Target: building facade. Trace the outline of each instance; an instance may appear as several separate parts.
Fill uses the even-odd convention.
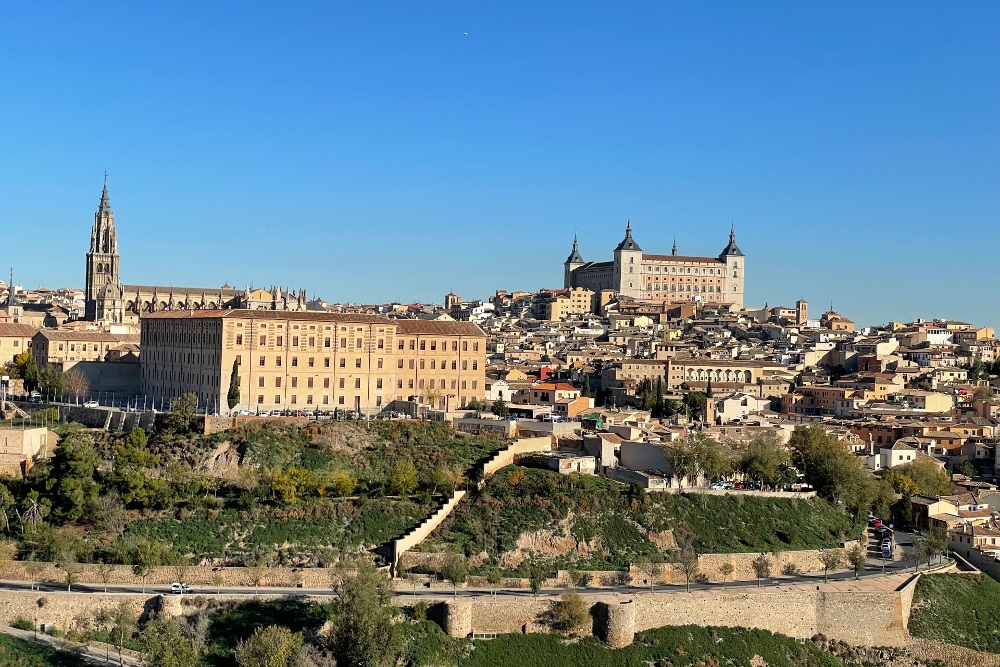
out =
[[[410,320],[393,320],[376,315],[258,310],[157,311],[142,318],[141,391],[158,403],[192,391],[202,406],[226,415],[231,376],[235,364],[241,399],[234,410],[247,409],[255,412],[279,409],[340,409],[376,413],[386,409],[393,400],[414,401],[442,409],[457,408],[473,399],[482,400],[485,391],[486,335],[475,323]]]
[[[625,237],[615,249],[611,262],[584,262],[575,236],[572,251],[564,264],[564,288],[582,287],[598,293],[602,290],[613,290],[619,294],[641,300],[676,303],[697,301],[732,305],[742,309],[744,302],[745,256],[735,243],[735,230],[731,229],[728,244],[717,257],[678,256],[676,242],[670,255],[645,254],[633,237],[629,220],[626,228]]]

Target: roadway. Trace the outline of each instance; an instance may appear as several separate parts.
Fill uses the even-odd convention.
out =
[[[171,594],[169,585],[149,584],[144,587],[136,584],[110,584],[76,583],[68,592],[65,584],[45,582],[32,586],[29,582],[18,580],[1,580],[0,591],[88,594],[101,595],[148,595]],[[194,587],[188,595],[271,596],[334,596],[332,588],[312,588],[253,586]],[[454,596],[456,592],[446,585],[432,588],[425,582],[418,582],[412,587],[404,580],[397,580],[395,593],[398,598],[418,598],[436,599]],[[912,571],[912,562],[874,560],[858,575],[860,580]],[[521,588],[462,587],[457,590],[458,597],[504,596],[509,597],[533,597],[531,589]],[[822,571],[791,576],[776,576],[764,579],[760,583],[762,587],[797,585],[819,585],[825,582]],[[690,591],[758,588],[756,580],[719,582],[691,582]],[[581,592],[592,594],[640,594],[651,590],[649,586],[601,586],[580,588]],[[686,583],[653,585],[652,592],[681,592],[687,589]],[[829,582],[855,580],[854,570],[829,572]],[[566,588],[542,588],[540,595],[556,595],[566,592]]]

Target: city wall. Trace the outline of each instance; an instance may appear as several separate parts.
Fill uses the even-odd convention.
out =
[[[514,463],[517,457],[523,454],[551,451],[552,441],[551,436],[540,436],[542,437],[522,438],[517,440],[505,449],[499,451],[488,461],[484,464],[481,479],[484,480],[502,468]]]
[[[616,648],[630,644],[637,632],[664,626],[687,625],[757,628],[805,639],[819,633],[831,638],[862,646],[905,646],[909,638],[907,627],[916,575],[896,590],[814,590],[806,586],[787,590],[749,589],[738,591],[707,591],[635,594],[624,600],[589,598],[594,633]],[[451,636],[498,633],[547,632],[546,617],[551,609],[552,601],[522,601],[497,599],[485,596],[474,601],[445,601],[444,627]]]

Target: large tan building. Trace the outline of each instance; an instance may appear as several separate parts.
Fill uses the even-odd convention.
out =
[[[105,361],[120,360],[120,350],[131,350],[134,354],[140,338],[137,334],[119,334],[85,331],[40,330],[33,336],[31,346],[32,353],[39,367],[51,364],[61,364],[66,371],[73,363],[85,361]]]
[[[280,409],[353,409],[369,413],[383,411],[393,400],[413,400],[440,408],[458,408],[472,398],[483,399],[485,389],[486,335],[475,323],[388,319],[380,316],[359,314],[249,310],[162,311],[142,317],[141,391],[159,402],[190,392],[196,393],[201,405],[225,415],[233,364],[237,364],[240,401],[236,408],[256,411]]]
[[[30,349],[32,337],[39,332],[38,328],[26,324],[10,323],[0,323],[0,365],[12,361],[14,357]]]

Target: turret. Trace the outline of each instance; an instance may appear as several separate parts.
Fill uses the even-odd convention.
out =
[[[736,244],[734,224],[732,225],[728,244],[719,256],[719,260],[725,263],[725,281],[726,293],[723,301],[731,304],[738,309],[742,309],[744,302],[744,290],[745,258],[744,254]]]
[[[614,252],[614,287],[619,294],[636,298],[640,298],[642,294],[642,249],[633,239],[629,218],[627,225],[624,239],[616,248]]]
[[[564,264],[564,288],[570,288],[575,286],[574,271],[585,263],[579,252],[578,245],[577,235],[575,234],[571,253]]]

